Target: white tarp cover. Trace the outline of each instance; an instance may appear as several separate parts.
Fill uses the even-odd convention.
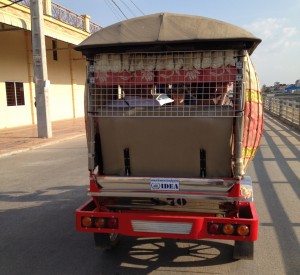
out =
[[[215,40],[218,41],[244,41],[251,42],[251,53],[261,40],[249,32],[241,28],[225,22],[204,17],[169,13],[159,13],[157,14],[147,15],[123,21],[117,23],[102,29],[92,35],[81,43],[77,48],[79,50],[86,48],[91,48],[99,46],[123,45],[129,45],[165,42],[165,43],[172,42],[211,41]]]

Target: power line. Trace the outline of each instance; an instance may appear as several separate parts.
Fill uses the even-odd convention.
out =
[[[16,1],[6,5],[1,6],[0,8],[5,8],[13,5],[23,1],[24,0],[18,0]]]
[[[114,0],[111,0],[114,5],[116,6],[126,19],[128,19],[128,18],[124,13],[120,7],[118,6]]]
[[[118,20],[122,20],[124,16],[127,20],[128,19],[127,15],[125,13],[121,8],[120,3],[118,6],[118,1],[114,0],[104,0],[106,5],[107,5],[112,12]],[[136,13],[135,13],[130,5],[126,3],[128,1],[120,0],[119,0],[133,16],[136,17]],[[144,15],[145,15],[141,9],[131,0],[130,0],[131,4],[141,13]]]
[[[127,4],[125,4],[127,3],[122,0],[120,0],[123,4],[129,11],[133,16],[136,16],[132,10]]]
[[[145,15],[141,9],[131,0],[130,1],[143,15]]]
[[[120,20],[123,18],[117,13],[119,12],[115,11],[115,8],[109,0],[105,0],[105,2],[106,4],[115,16],[115,17]]]

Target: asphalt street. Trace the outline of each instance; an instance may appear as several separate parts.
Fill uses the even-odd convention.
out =
[[[300,195],[300,138],[298,133],[267,116],[265,124],[264,137],[258,154],[249,167],[247,174],[251,176],[254,183],[255,204],[259,215],[259,239],[255,244],[255,253],[254,260],[232,261],[233,242],[205,240],[193,241],[169,240],[154,238],[140,238],[124,237],[118,247],[111,251],[98,250],[94,248],[92,235],[85,233],[78,233],[75,229],[75,209],[89,199],[85,192],[88,187],[87,154],[86,145],[84,136],[13,155],[0,158],[0,274],[6,275],[23,274],[39,275],[48,274],[83,274],[209,274],[300,274],[300,217],[299,213],[300,205],[299,199]]]

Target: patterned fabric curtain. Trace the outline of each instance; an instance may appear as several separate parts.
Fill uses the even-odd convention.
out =
[[[189,70],[197,69],[197,70],[209,68],[216,68],[225,67],[229,65],[234,66],[235,64],[234,55],[235,55],[234,51],[217,51],[213,52],[197,52],[183,53],[177,52],[164,54],[144,53],[122,54],[100,54],[95,57],[95,70],[98,72],[124,72],[147,71],[170,70],[175,71],[180,69]]]

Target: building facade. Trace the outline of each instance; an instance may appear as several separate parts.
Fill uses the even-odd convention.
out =
[[[84,107],[83,100],[85,80],[85,70],[86,60],[80,53],[74,50],[74,46],[77,45],[100,27],[90,21],[88,16],[81,16],[73,13],[54,3],[50,0],[44,0],[44,28],[46,48],[48,78],[50,83],[49,96],[50,119],[53,121],[80,117],[84,116]],[[13,1],[0,0],[0,129],[32,124],[36,124],[35,90],[33,66],[31,25],[30,18],[30,1],[23,1],[17,4],[11,5]]]

